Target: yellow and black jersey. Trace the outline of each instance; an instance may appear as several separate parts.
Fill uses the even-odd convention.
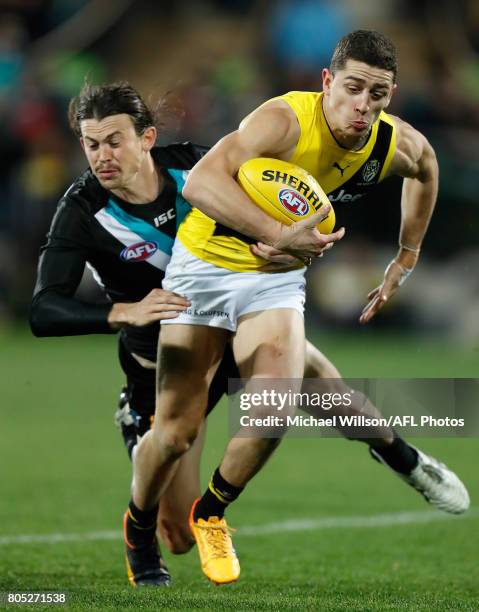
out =
[[[361,149],[353,151],[343,148],[335,139],[330,130],[323,111],[322,102],[323,94],[315,92],[290,92],[276,99],[283,100],[293,109],[299,122],[301,133],[293,155],[289,161],[305,169],[316,178],[334,206],[344,203],[351,203],[365,197],[374,186],[385,178],[395,151],[396,131],[394,121],[383,111],[373,125],[367,142]],[[250,253],[251,239],[217,223],[194,208],[178,231],[178,238],[187,249],[197,257],[218,266],[241,272],[256,272],[266,262]]]

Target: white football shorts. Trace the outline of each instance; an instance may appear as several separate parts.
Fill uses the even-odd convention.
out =
[[[191,301],[191,306],[174,319],[161,320],[161,324],[190,324],[224,328],[232,332],[236,331],[238,319],[242,316],[254,312],[282,308],[294,309],[303,316],[305,299],[305,267],[289,271],[277,273],[249,272],[234,272],[228,269],[219,267],[198,258],[189,252],[177,239],[174,244],[171,260],[167,267],[162,287],[185,297]]]

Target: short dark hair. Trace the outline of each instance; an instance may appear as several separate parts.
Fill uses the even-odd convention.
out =
[[[358,61],[393,72],[393,81],[396,81],[398,66],[396,48],[390,39],[384,35],[376,31],[370,30],[356,30],[343,37],[338,43],[334,51],[331,61],[330,70],[333,74],[337,71],[345,68],[346,63],[349,58]]]
[[[126,81],[102,85],[93,85],[87,82],[83,86],[78,96],[71,99],[69,104],[68,115],[70,126],[77,136],[81,137],[80,122],[89,119],[101,120],[109,116],[119,114],[127,114],[131,117],[137,136],[142,135],[147,128],[155,125],[153,114],[138,92]]]

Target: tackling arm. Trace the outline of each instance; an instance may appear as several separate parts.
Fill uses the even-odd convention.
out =
[[[76,335],[94,333],[109,333],[113,331],[108,323],[107,318],[112,304],[92,304],[84,302],[74,297],[75,292],[81,280],[86,260],[86,248],[80,237],[87,231],[87,224],[78,206],[68,206],[64,200],[59,206],[51,225],[47,244],[43,247],[39,261],[37,276],[30,312],[30,326],[34,336],[53,336]]]
[[[87,238],[89,230],[88,223],[77,206],[68,206],[63,203],[59,207],[51,226],[47,243],[42,249],[38,267],[37,279],[30,311],[30,326],[34,336],[63,336],[104,333],[113,333],[126,325],[142,327],[163,319],[176,317],[178,312],[183,310],[190,304],[186,299],[171,292],[156,288],[152,290],[140,302],[95,304],[82,301],[75,296],[88,257]]]
[[[81,279],[85,262],[77,253],[61,251],[52,252],[47,249],[41,256],[38,269],[38,276],[30,311],[30,326],[34,335],[39,337],[52,336],[78,335],[94,333],[110,333],[114,331],[110,326],[107,320],[108,314],[112,307],[111,304],[91,304],[72,297]]]

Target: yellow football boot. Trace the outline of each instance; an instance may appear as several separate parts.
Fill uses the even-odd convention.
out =
[[[190,514],[189,521],[190,528],[197,544],[202,569],[207,578],[217,585],[230,583],[236,581],[240,574],[240,567],[239,562],[232,544],[231,534],[233,530],[229,528],[224,518],[220,518],[213,516],[206,520],[200,518],[196,522],[194,518],[194,513],[196,506],[200,499],[199,497],[193,504]]]

